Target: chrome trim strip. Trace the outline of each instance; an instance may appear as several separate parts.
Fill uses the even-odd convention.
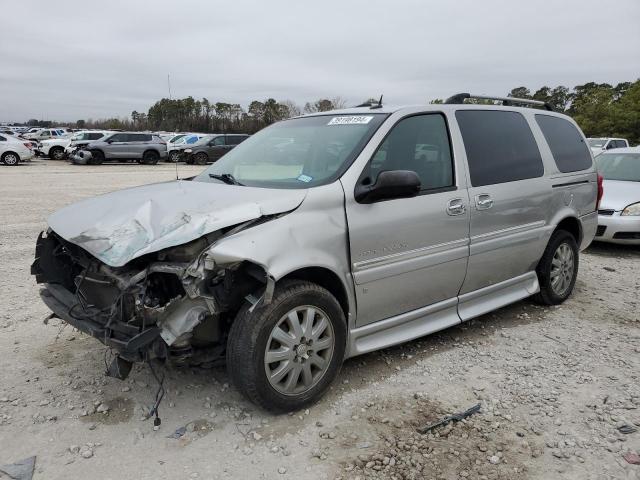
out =
[[[494,237],[501,236],[504,234],[519,233],[525,231],[532,230],[541,227],[545,226],[546,221],[540,220],[542,221],[538,221],[526,224],[519,225],[489,232],[483,234],[475,235],[471,237],[472,244],[474,240],[481,240],[488,239]]]
[[[464,246],[468,245],[469,241],[467,238],[462,238],[457,240],[415,249],[374,258],[353,263],[353,271],[355,272],[367,269],[375,266],[379,266],[404,260],[437,253],[449,247],[458,246]]]

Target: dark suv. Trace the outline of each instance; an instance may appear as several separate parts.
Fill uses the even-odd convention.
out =
[[[167,157],[167,149],[166,142],[158,136],[149,133],[129,132],[117,132],[98,141],[92,142],[87,145],[85,151],[71,157],[74,163],[79,163],[100,164],[107,160],[118,160],[133,159],[144,164],[156,164],[161,159]]]
[[[210,162],[214,162],[243,141],[250,137],[246,134],[233,134],[219,135],[216,134],[204,137],[194,144],[185,147],[182,151],[182,155],[180,158],[189,164],[196,164],[203,165]]]

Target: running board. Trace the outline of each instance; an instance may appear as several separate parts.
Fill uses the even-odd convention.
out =
[[[479,316],[531,296],[539,291],[539,283],[535,272],[528,272],[526,274],[459,296],[458,314],[463,321]]]

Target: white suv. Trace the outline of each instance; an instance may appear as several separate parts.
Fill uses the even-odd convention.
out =
[[[589,144],[591,150],[594,157],[608,150],[619,148],[628,148],[629,144],[628,140],[620,138],[588,138],[587,140]]]

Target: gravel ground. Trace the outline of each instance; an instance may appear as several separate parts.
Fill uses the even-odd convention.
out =
[[[35,479],[281,478],[310,479],[394,478],[399,479],[640,479],[640,465],[631,465],[622,457],[629,452],[640,452],[640,430],[625,435],[617,429],[625,425],[640,427],[640,249],[595,244],[583,253],[575,293],[563,306],[543,309],[526,300],[432,336],[347,361],[328,396],[309,410],[276,417],[254,407],[229,386],[224,370],[167,370],[166,395],[160,409],[162,424],[155,431],[151,420],[142,420],[155,395],[156,385],[148,369],[137,366],[125,383],[103,376],[105,350],[98,342],[54,320],[43,324],[48,311],[39,298],[37,285],[29,273],[36,238],[50,212],[81,198],[125,187],[175,178],[174,166],[106,165],[88,168],[56,162],[35,161],[24,166],[0,168],[0,273],[1,308],[0,315],[0,466],[37,454]],[[481,413],[421,436],[415,429],[451,413],[462,411],[479,402]],[[180,166],[181,176],[194,174],[200,168]],[[182,426],[181,437],[167,438]]]

